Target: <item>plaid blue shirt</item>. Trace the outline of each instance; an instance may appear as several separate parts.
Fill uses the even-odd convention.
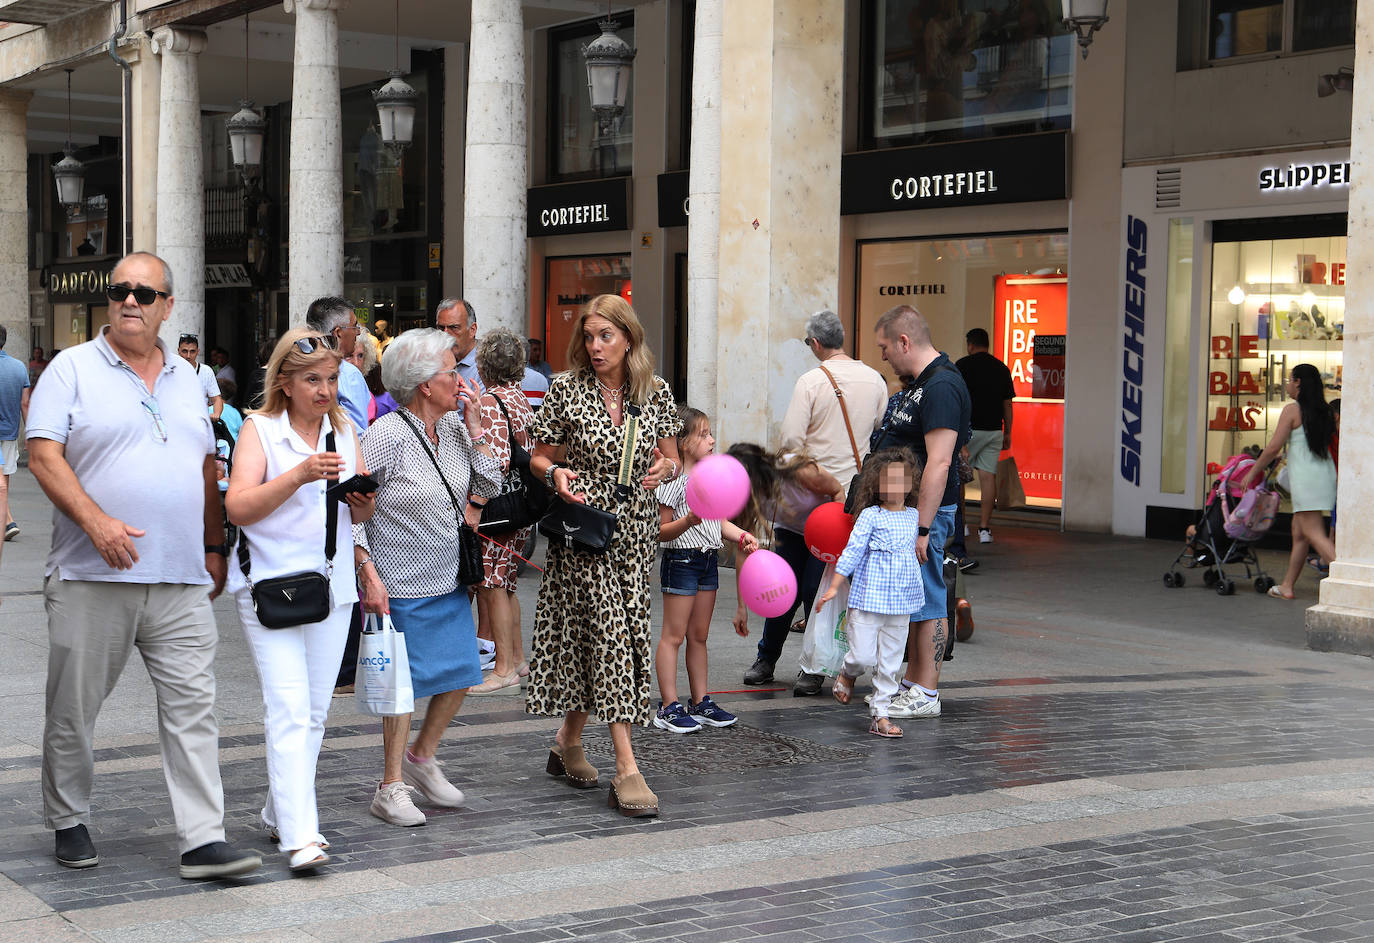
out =
[[[850,580],[848,607],[881,614],[915,613],[925,605],[921,567],[915,552],[919,521],[918,510],[909,507],[897,512],[887,511],[876,505],[864,509],[859,515],[845,549],[836,564],[836,571]]]

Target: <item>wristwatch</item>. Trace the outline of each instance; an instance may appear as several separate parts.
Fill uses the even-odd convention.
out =
[[[930,528],[926,526],[918,526],[918,536],[928,536],[930,532]]]
[[[214,545],[206,544],[204,547],[204,551],[207,555],[212,553],[227,557],[229,553],[229,547],[225,544]]]

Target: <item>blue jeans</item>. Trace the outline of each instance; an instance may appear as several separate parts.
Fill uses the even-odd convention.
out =
[[[798,605],[802,605],[804,615],[808,618],[826,565],[808,551],[803,535],[779,527],[775,532],[775,545],[772,549],[787,562],[798,580],[798,593],[793,603],[784,614],[766,619],[758,647],[758,658],[775,665],[780,657],[791,628]]]
[[[958,503],[939,507],[933,521],[929,525],[930,529],[926,563],[922,564],[922,572],[925,600],[921,610],[912,614],[911,621],[916,622],[946,618],[948,604],[943,564],[945,547],[953,530]]]

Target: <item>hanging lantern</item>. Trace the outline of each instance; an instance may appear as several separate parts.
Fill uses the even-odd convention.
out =
[[[403,73],[398,70],[391,70],[389,81],[372,93],[378,112],[380,136],[384,144],[397,151],[403,150],[412,143],[416,109],[419,93],[402,78]]]
[[[69,215],[75,214],[83,204],[85,167],[73,156],[73,150],[69,147],[64,151],[65,157],[53,167],[53,174],[57,189],[59,202],[64,206]]]
[[[251,100],[240,100],[241,109],[226,121],[226,125],[233,165],[245,179],[255,176],[261,170],[267,121],[254,110]]]
[[[633,61],[636,51],[616,34],[617,23],[608,17],[600,22],[601,35],[581,49],[586,65],[591,106],[597,115],[604,118],[613,118],[623,114],[629,90]]]

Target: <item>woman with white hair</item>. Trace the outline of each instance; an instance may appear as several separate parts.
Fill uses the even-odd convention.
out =
[[[426,821],[409,794],[416,790],[433,805],[459,807],[465,798],[444,776],[435,755],[440,738],[461,706],[468,688],[481,682],[476,632],[466,588],[458,582],[458,531],[473,495],[487,498],[498,491],[502,472],[482,428],[477,390],[459,375],[452,340],[444,331],[421,329],[403,332],[387,347],[382,366],[383,383],[401,408],[376,420],[364,438],[363,454],[367,467],[381,470],[375,513],[365,526],[355,526],[356,560],[364,612],[389,613],[396,628],[405,634],[415,697],[431,697],[421,731],[409,745],[410,714],[383,718],[384,775],[369,808],[373,815],[395,825],[416,826]]]

